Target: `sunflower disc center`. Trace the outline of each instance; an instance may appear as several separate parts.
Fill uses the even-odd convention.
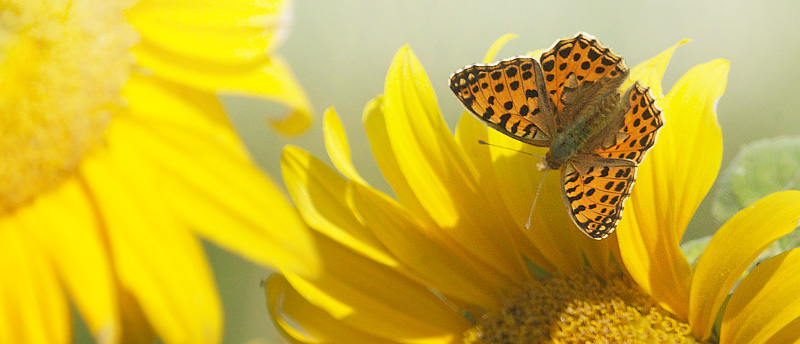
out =
[[[464,334],[464,343],[679,343],[698,343],[691,335],[691,328],[662,309],[631,282],[619,276],[606,279],[587,274],[537,280],[522,291],[513,294],[506,300],[504,308],[497,313],[484,315],[475,326]]]
[[[74,172],[86,152],[101,142],[112,115],[122,107],[121,89],[127,80],[133,61],[131,48],[138,39],[135,32],[124,20],[123,6],[116,2],[94,1],[34,1],[18,0],[0,4],[0,115],[0,213],[8,212],[54,186],[64,178]]]

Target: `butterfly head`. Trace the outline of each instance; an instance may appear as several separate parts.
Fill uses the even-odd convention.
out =
[[[543,160],[539,161],[536,165],[538,171],[544,171],[550,169],[548,166],[547,162],[544,158]]]

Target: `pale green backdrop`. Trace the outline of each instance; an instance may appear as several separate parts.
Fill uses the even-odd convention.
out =
[[[288,60],[315,107],[316,121],[310,130],[298,138],[286,139],[272,132],[264,123],[264,118],[281,111],[276,106],[249,99],[225,99],[232,120],[256,160],[276,182],[280,182],[279,160],[282,145],[289,144],[300,146],[327,162],[320,125],[322,111],[331,105],[336,108],[348,133],[356,167],[369,182],[388,192],[388,188],[373,161],[361,124],[362,110],[367,101],[382,92],[385,74],[395,52],[404,44],[409,44],[420,60],[433,84],[443,115],[452,129],[463,110],[448,88],[447,79],[454,70],[480,60],[491,43],[504,33],[515,33],[520,37],[510,42],[497,57],[508,57],[550,46],[556,39],[584,31],[590,33],[625,58],[629,66],[633,66],[685,38],[693,40],[678,49],[667,71],[664,84],[666,91],[691,66],[718,58],[732,61],[727,91],[718,103],[718,113],[724,139],[723,169],[743,144],[761,138],[800,133],[800,23],[800,8],[795,1],[462,1],[300,1],[295,4],[294,20],[289,37],[279,52]],[[276,342],[277,338],[266,313],[264,295],[258,284],[270,274],[267,269],[254,266],[233,255],[207,245],[224,303],[226,319],[225,343],[242,343],[254,338],[266,343]],[[705,201],[690,227],[687,237],[692,238],[710,233],[717,228]]]

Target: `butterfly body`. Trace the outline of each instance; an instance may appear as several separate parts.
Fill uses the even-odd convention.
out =
[[[592,139],[603,133],[609,126],[613,126],[611,119],[617,118],[617,114],[610,112],[616,110],[616,106],[609,109],[609,106],[595,108],[583,112],[581,116],[576,118],[570,123],[561,128],[557,128],[555,133],[550,141],[549,150],[545,157],[545,161],[548,169],[557,170],[565,163],[573,158],[578,154],[582,152],[589,152],[595,149],[598,143]],[[619,99],[619,96],[613,98]]]
[[[471,113],[489,126],[508,136],[526,143],[550,148],[544,159],[536,166],[540,169],[561,169],[563,199],[575,224],[592,238],[602,239],[614,230],[621,216],[624,201],[629,195],[635,179],[636,168],[648,150],[654,145],[657,133],[663,123],[661,114],[647,88],[635,81],[622,95],[618,91],[628,76],[628,70],[621,58],[602,46],[591,36],[580,34],[575,37],[559,41],[538,59],[528,56],[521,56],[489,64],[472,65],[455,72],[450,81],[451,89]]]

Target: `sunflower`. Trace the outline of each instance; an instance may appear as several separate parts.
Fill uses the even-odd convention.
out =
[[[295,210],[282,198],[279,189],[256,168],[230,126],[215,93],[220,92],[264,97],[287,105],[292,114],[272,124],[287,135],[303,130],[310,123],[309,103],[281,58],[271,54],[285,34],[287,3],[238,1],[227,3],[183,1],[11,1],[0,2],[0,105],[2,132],[0,143],[0,299],[0,343],[69,343],[71,335],[70,302],[99,342],[147,340],[157,335],[165,342],[219,342],[222,328],[220,301],[198,237],[206,239],[259,263],[311,272],[314,268],[310,237]]]
[[[284,181],[304,220],[312,230],[321,261],[319,274],[311,277],[288,269],[270,277],[266,287],[269,311],[278,330],[292,343],[374,343],[659,342],[782,343],[800,338],[800,299],[788,293],[800,287],[800,251],[791,251],[763,263],[741,282],[723,307],[736,279],[767,244],[794,228],[800,216],[800,191],[772,194],[739,213],[719,230],[693,271],[677,246],[689,219],[714,180],[721,158],[721,136],[713,106],[725,88],[729,62],[718,59],[692,68],[663,96],[660,77],[677,45],[632,69],[631,78],[650,86],[664,112],[666,126],[640,169],[637,183],[616,234],[598,243],[574,228],[561,199],[557,175],[547,176],[534,212],[530,230],[524,229],[540,173],[535,166],[538,160],[513,151],[478,144],[479,139],[526,152],[543,153],[541,149],[515,142],[465,114],[452,134],[440,114],[434,92],[419,62],[407,46],[399,50],[388,72],[384,94],[367,104],[363,123],[376,160],[394,193],[394,198],[371,187],[353,167],[345,134],[334,110],[327,110],[323,121],[326,149],[338,172],[300,148],[287,145],[281,158]],[[490,60],[501,44],[496,44],[486,58]]]

